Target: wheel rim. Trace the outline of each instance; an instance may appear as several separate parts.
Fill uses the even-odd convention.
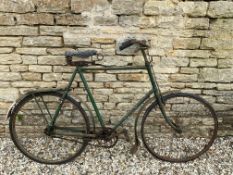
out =
[[[48,136],[45,131],[47,127],[49,122],[51,121],[50,117],[55,113],[56,108],[60,102],[61,94],[37,94],[33,96],[28,97],[21,102],[16,108],[13,112],[13,116],[11,122],[11,135],[14,142],[19,149],[21,151],[27,156],[33,160],[41,163],[52,164],[57,164],[64,163],[71,160],[80,154],[84,149],[88,142],[82,139],[72,136],[66,136],[61,138],[61,135]],[[59,114],[59,117],[55,125],[61,127],[65,126],[69,126],[74,127],[81,126],[85,129],[85,133],[88,133],[87,123],[84,111],[82,110],[75,104],[69,99],[65,99],[64,104]]]
[[[206,101],[194,95],[179,93],[181,94],[177,94],[169,95],[164,98],[166,112],[173,122],[180,126],[183,132],[180,134],[174,131],[171,126],[166,123],[164,118],[163,118],[158,106],[157,107],[156,102],[149,107],[146,112],[142,122],[142,128],[141,132],[143,140],[145,146],[152,155],[159,159],[171,162],[186,162],[194,159],[198,157],[209,149],[217,135],[217,119],[215,114],[213,110]]]

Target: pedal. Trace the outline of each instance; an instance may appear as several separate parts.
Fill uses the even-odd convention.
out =
[[[130,150],[130,152],[131,154],[135,154],[137,152],[140,145],[139,139],[138,141],[135,142],[135,143]]]

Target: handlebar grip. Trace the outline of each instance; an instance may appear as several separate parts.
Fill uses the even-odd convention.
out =
[[[136,40],[137,39],[129,39],[131,40],[127,40],[121,44],[120,48],[119,46],[120,51],[121,51],[129,47],[134,44],[135,44]]]

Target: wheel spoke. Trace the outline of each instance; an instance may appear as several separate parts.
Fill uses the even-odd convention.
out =
[[[34,99],[41,112],[44,117],[43,117],[47,124],[49,124],[49,122],[46,117],[46,116],[43,111],[43,110],[40,105],[38,101],[34,95],[33,97]]]
[[[46,103],[45,102],[43,97],[39,97],[41,98],[44,105],[46,109],[48,114],[49,114],[50,118],[50,120],[52,120],[52,116],[50,112]]]

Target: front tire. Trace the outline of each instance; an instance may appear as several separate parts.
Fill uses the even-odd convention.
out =
[[[179,133],[172,128],[165,120],[158,106],[157,101],[153,102],[147,109],[142,119],[141,132],[143,142],[147,150],[155,157],[161,160],[166,161],[173,162],[177,162],[177,163],[190,161],[195,159],[204,153],[209,150],[215,139],[217,135],[218,125],[217,117],[215,112],[209,103],[202,98],[196,95],[185,93],[172,93],[167,95],[163,96],[165,110],[168,117],[177,125],[182,129],[182,133]]]

